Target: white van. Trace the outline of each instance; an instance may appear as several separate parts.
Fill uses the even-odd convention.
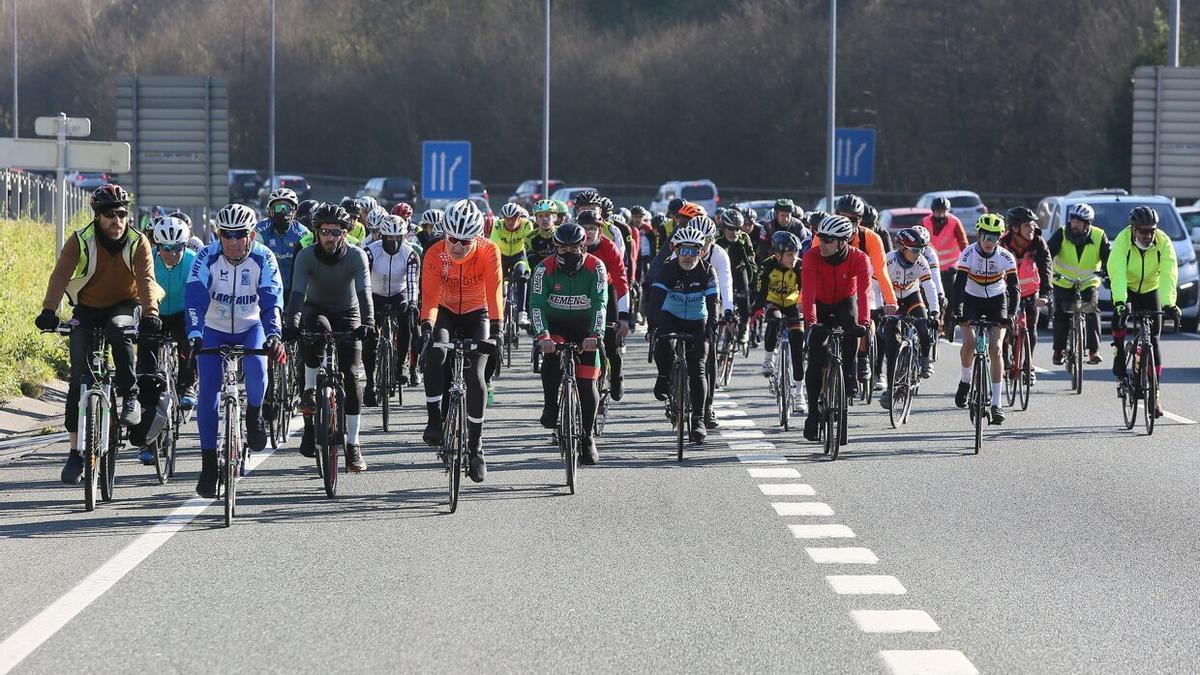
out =
[[[702,179],[687,181],[671,181],[663,184],[659,190],[650,206],[651,210],[657,212],[666,212],[669,202],[676,197],[681,198],[686,201],[698,204],[705,208],[710,216],[714,214],[720,202],[717,186],[710,180]]]

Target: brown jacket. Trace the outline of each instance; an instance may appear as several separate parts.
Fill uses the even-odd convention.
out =
[[[112,253],[101,244],[96,245],[95,271],[89,281],[79,292],[79,305],[95,308],[107,308],[130,299],[138,300],[144,316],[158,313],[158,300],[156,294],[152,255],[148,237],[142,236],[139,240],[133,257],[134,269],[130,270],[121,258],[120,252]],[[80,246],[79,237],[72,235],[66,241],[50,277],[43,303],[43,309],[57,310],[80,258]],[[104,236],[97,232],[97,237]]]

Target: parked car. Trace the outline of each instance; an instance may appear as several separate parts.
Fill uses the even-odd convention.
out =
[[[531,179],[521,183],[507,201],[517,203],[530,211],[534,204],[544,198],[544,195],[553,193],[565,185],[563,181],[552,179],[548,181],[548,189],[543,189],[541,179]]]
[[[1102,228],[1112,240],[1128,225],[1130,211],[1139,206],[1149,206],[1159,213],[1159,227],[1172,239],[1179,265],[1177,305],[1181,312],[1181,327],[1194,332],[1200,322],[1200,271],[1193,242],[1185,228],[1184,221],[1171,199],[1160,196],[1138,195],[1108,195],[1051,197],[1041,200],[1038,210],[1039,221],[1047,238],[1066,225],[1067,213],[1076,203],[1087,202],[1096,213],[1093,224]],[[1099,300],[1102,315],[1107,320],[1112,311],[1111,292],[1106,285],[1100,289]]]
[[[257,201],[259,191],[265,181],[264,177],[256,170],[250,169],[229,169],[228,174],[229,198],[230,203],[238,203],[251,205]]]
[[[364,186],[356,192],[355,197],[369,196],[374,198],[384,208],[390,211],[398,202],[406,202],[413,205],[417,196],[417,185],[411,178],[403,177],[376,177],[368,180]]]
[[[1185,230],[1189,235],[1190,240],[1192,241],[1193,249],[1196,254],[1200,255],[1200,206],[1181,207],[1178,210],[1184,222]]]
[[[102,185],[112,182],[110,174],[103,172],[76,172],[69,175],[68,179],[76,187],[89,192]]]
[[[585,191],[595,191],[594,187],[562,187],[556,190],[551,194],[550,199],[564,201],[567,205],[569,210],[573,209],[574,205],[574,197],[578,194]]]
[[[893,234],[905,228],[921,225],[924,218],[932,213],[931,209],[921,208],[897,208],[882,210],[879,215],[879,226]]]
[[[962,221],[969,237],[974,236],[975,224],[979,217],[989,211],[977,193],[963,190],[946,190],[925,193],[917,200],[916,208],[930,208],[934,199],[938,197],[945,197],[949,199],[952,213]]]
[[[259,207],[266,209],[266,202],[270,192],[277,188],[289,188],[295,192],[299,201],[310,199],[312,190],[309,182],[303,176],[295,175],[277,175],[273,181],[269,181],[260,188],[258,194]]]
[[[696,203],[704,207],[710,215],[715,212],[720,202],[717,186],[711,180],[701,179],[688,181],[670,181],[663,184],[656,195],[650,206],[651,210],[665,212],[670,201],[677,197],[689,202]]]

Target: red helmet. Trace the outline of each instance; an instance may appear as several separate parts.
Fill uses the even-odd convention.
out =
[[[407,220],[411,219],[413,214],[413,209],[411,205],[404,202],[400,202],[395,205],[391,211],[392,215],[397,215]]]
[[[128,206],[131,201],[129,195],[121,186],[111,183],[107,183],[98,187],[92,192],[90,200],[90,205],[94,212],[100,212],[116,206]]]
[[[685,218],[690,221],[693,218],[700,216],[707,216],[707,213],[703,206],[692,202],[685,202],[677,211],[678,215]]]

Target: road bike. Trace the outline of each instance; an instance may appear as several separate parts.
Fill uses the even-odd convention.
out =
[[[769,320],[778,324],[778,335],[776,347],[772,357],[774,364],[771,375],[768,381],[770,391],[776,400],[779,424],[785,430],[790,430],[790,416],[794,399],[796,394],[792,372],[794,368],[791,357],[789,331],[781,314],[776,309]]]
[[[292,417],[297,401],[297,388],[295,366],[298,362],[296,342],[284,343],[285,357],[281,362],[272,361],[267,365],[270,370],[269,387],[263,405],[271,447],[276,449],[285,444],[290,433]]]
[[[1085,347],[1085,321],[1081,291],[1081,280],[1072,280],[1072,292],[1066,302],[1065,310],[1069,315],[1069,331],[1064,353],[1065,365],[1067,370],[1071,376],[1071,387],[1075,394],[1082,394],[1083,378],[1083,370]]]
[[[847,421],[848,397],[846,393],[844,378],[842,344],[845,332],[840,326],[831,328],[824,339],[827,352],[826,360],[822,372],[822,382],[817,404],[821,422],[819,434],[823,442],[824,454],[828,455],[832,461],[837,459],[841,446],[847,444]]]
[[[560,358],[561,375],[558,398],[558,418],[554,436],[563,461],[566,478],[566,484],[571,494],[575,494],[577,489],[577,476],[582,439],[582,418],[576,373],[581,347],[572,343],[559,343],[556,348]]]
[[[1012,323],[1012,328],[1004,343],[1004,361],[1005,365],[1003,379],[1004,391],[1007,405],[1011,408],[1019,402],[1021,411],[1028,409],[1034,374],[1031,360],[1032,348],[1032,332],[1037,328],[1028,326],[1026,309],[1035,302],[1032,297],[1022,300],[1022,306]]]
[[[692,404],[690,396],[687,359],[687,346],[695,342],[696,338],[690,334],[678,333],[665,333],[657,336],[657,340],[667,341],[671,347],[673,358],[669,373],[669,393],[666,407],[667,415],[676,433],[677,447],[677,461],[683,462],[685,437],[690,437],[692,430]]]
[[[451,376],[445,395],[445,416],[443,424],[443,439],[439,454],[448,472],[449,510],[453,514],[457,508],[462,477],[467,471],[467,445],[468,441],[466,401],[466,389],[464,370],[467,353],[476,352],[480,358],[485,358],[496,350],[496,345],[489,340],[457,339],[448,341],[436,341],[431,344],[432,348],[448,350]]]
[[[381,313],[377,342],[374,381],[377,400],[381,408],[381,420],[383,431],[390,431],[392,398],[395,394],[397,405],[403,405],[403,389],[402,380],[404,364],[402,358],[407,352],[407,345],[400,345],[396,343],[399,334],[397,314],[393,308],[386,308]]]
[[[884,322],[896,324],[895,338],[897,343],[894,365],[889,384],[890,395],[889,420],[893,429],[908,422],[911,414],[913,400],[918,393],[921,383],[920,348],[919,328],[923,322],[927,327],[930,320],[920,317],[915,318],[906,316],[887,316]],[[934,328],[928,328],[934,336]]]
[[[156,350],[160,371],[153,376],[162,388],[162,392],[167,408],[163,427],[155,437],[147,440],[146,447],[154,453],[156,476],[160,484],[166,484],[174,473],[178,437],[183,418],[176,389],[179,365],[177,348],[174,338],[168,332],[142,336],[141,341],[145,348]],[[143,414],[157,414],[157,410],[146,410]]]
[[[969,322],[975,333],[975,344],[972,365],[972,373],[967,400],[967,405],[969,416],[974,426],[974,454],[978,454],[981,448],[983,419],[987,418],[991,424],[989,408],[991,404],[991,375],[989,347],[991,329],[997,326],[997,322],[986,319],[977,319]]]
[[[249,349],[239,345],[224,345],[219,347],[200,349],[198,354],[215,354],[220,356],[222,364],[222,384],[219,402],[221,414],[221,448],[218,454],[218,497],[224,500],[225,527],[230,527],[236,514],[236,484],[245,473],[245,465],[248,455],[248,449],[244,441],[242,422],[242,403],[239,390],[240,375],[238,371],[242,357],[268,354],[265,349]]]
[[[315,395],[316,402],[314,438],[317,451],[316,456],[318,472],[322,478],[327,497],[334,498],[337,494],[339,458],[345,448],[346,426],[346,391],[336,349],[339,344],[352,344],[356,339],[354,332],[322,331],[306,331],[301,335],[306,344],[318,346],[321,353],[316,380]]]
[[[716,360],[716,376],[714,380],[716,388],[720,389],[728,386],[731,379],[733,363],[740,348],[737,331],[737,320],[723,321],[717,325],[715,338]]]
[[[1157,416],[1158,376],[1152,341],[1152,319],[1162,316],[1163,312],[1155,310],[1132,311],[1129,316],[1136,326],[1133,336],[1124,346],[1125,363],[1124,374],[1118,381],[1117,392],[1121,401],[1125,428],[1132,429],[1136,422],[1139,404],[1143,407],[1144,426],[1147,434],[1152,436]]]

